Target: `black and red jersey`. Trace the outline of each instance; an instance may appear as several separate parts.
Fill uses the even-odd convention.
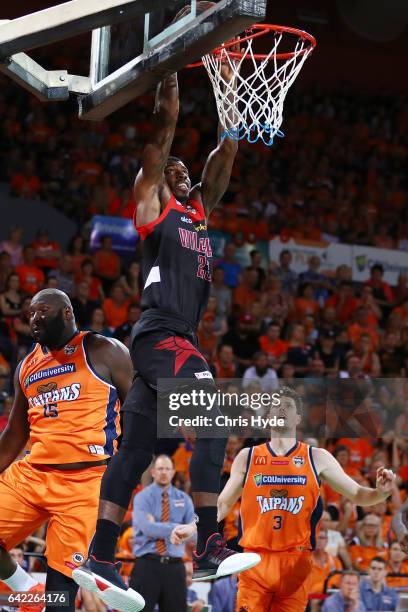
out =
[[[184,318],[195,330],[207,305],[210,290],[212,263],[212,252],[208,234],[206,216],[201,203],[191,199],[182,205],[172,194],[169,201],[157,219],[145,225],[136,227],[142,241],[142,264],[143,286],[141,305],[144,310],[154,308],[168,311]]]

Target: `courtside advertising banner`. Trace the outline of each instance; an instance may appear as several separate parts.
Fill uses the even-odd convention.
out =
[[[369,276],[371,267],[376,264],[380,264],[384,269],[384,280],[391,285],[397,285],[399,274],[408,274],[408,252],[353,245],[353,255],[352,274],[353,280],[360,281],[365,281]]]
[[[298,274],[306,271],[308,267],[308,263],[311,256],[319,256],[321,263],[320,272],[329,274],[334,276],[337,267],[341,265],[346,265],[351,267],[352,259],[352,246],[338,243],[333,244],[304,242],[291,239],[287,242],[281,241],[278,237],[269,241],[269,256],[271,260],[278,263],[280,254],[283,250],[289,250],[292,255],[291,269]]]
[[[92,250],[99,249],[101,242],[101,238],[108,235],[112,238],[112,246],[115,251],[123,253],[133,252],[135,250],[139,237],[131,219],[125,219],[120,217],[108,216],[101,216],[97,215],[92,218],[90,246]]]

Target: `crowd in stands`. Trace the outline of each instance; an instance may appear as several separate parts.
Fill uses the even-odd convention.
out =
[[[408,278],[401,274],[395,287],[384,281],[382,267],[374,264],[365,283],[354,283],[348,266],[339,266],[334,276],[323,275],[319,258],[311,256],[308,269],[299,275],[291,268],[291,250],[283,250],[278,261],[264,261],[254,245],[249,266],[242,267],[237,256],[241,243],[269,239],[275,236],[371,245],[408,251],[407,193],[404,175],[408,113],[400,96],[360,98],[345,91],[331,95],[316,92],[288,98],[284,136],[272,149],[242,144],[226,200],[215,211],[209,226],[231,234],[222,258],[215,262],[210,301],[198,330],[199,343],[217,379],[240,379],[249,393],[275,389],[279,378],[313,386],[314,381],[348,378],[368,381],[375,390],[375,404],[379,434],[371,438],[331,437],[320,429],[309,442],[329,448],[352,477],[371,486],[377,467],[382,464],[397,471],[397,484],[390,501],[363,511],[324,486],[325,510],[313,562],[310,593],[322,593],[327,575],[334,569],[351,570],[340,580],[335,578],[333,585],[354,592],[360,578],[352,570],[371,573],[384,571],[383,580],[392,588],[408,588],[408,564],[390,529],[391,516],[405,498],[408,480],[407,406],[408,338]],[[16,365],[32,344],[29,327],[30,298],[42,287],[57,287],[70,295],[78,326],[128,343],[131,329],[140,316],[140,256],[125,263],[113,249],[111,237],[105,235],[98,250],[91,252],[86,239],[87,224],[94,213],[132,218],[134,207],[131,186],[139,166],[143,142],[151,128],[152,97],[146,96],[102,123],[82,123],[62,105],[44,107],[12,86],[0,92],[0,180],[8,183],[12,196],[44,200],[78,221],[78,233],[64,250],[44,228],[39,227],[35,241],[27,245],[21,227],[10,228],[9,237],[0,244],[0,433],[5,427],[13,401],[11,378]],[[189,165],[193,177],[198,179],[205,157],[215,143],[214,105],[194,76],[182,77],[181,120],[173,150]],[[188,466],[193,443],[181,441],[160,449],[173,455],[176,486],[190,493]],[[233,600],[237,582],[234,577],[216,583],[210,595],[214,612],[230,609],[225,602]],[[249,436],[230,436],[222,478],[226,479],[233,459],[242,446],[262,441]],[[232,545],[237,542],[239,503],[225,521],[224,535]],[[132,530],[124,530],[117,554],[132,556]],[[407,577],[385,577],[386,572],[407,573]]]
[[[408,115],[403,96],[394,95],[357,95],[347,91],[324,93],[316,88],[308,93],[292,92],[285,103],[284,138],[277,138],[273,147],[241,143],[230,186],[223,205],[212,214],[210,226],[250,240],[265,239],[276,236],[349,243],[408,250],[408,226],[405,163],[407,151],[406,132],[408,125]],[[0,97],[0,180],[8,183],[13,194],[23,197],[42,198],[83,224],[95,213],[131,217],[133,213],[131,186],[140,163],[141,148],[151,129],[152,96],[146,95],[102,122],[84,122],[76,118],[76,109],[66,103],[45,106],[1,78],[4,85]],[[181,73],[181,117],[174,144],[174,152],[185,161],[194,179],[198,181],[207,155],[216,142],[216,115],[211,88],[204,78],[199,79],[194,71]]]

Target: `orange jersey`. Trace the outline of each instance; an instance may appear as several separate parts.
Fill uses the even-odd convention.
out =
[[[348,549],[353,566],[356,570],[361,571],[365,571],[369,568],[371,561],[374,557],[381,556],[386,562],[387,558],[387,551],[385,548],[376,546],[365,546],[360,544],[358,545],[351,545]]]
[[[80,332],[63,348],[57,351],[51,351],[36,344],[32,352],[25,358],[20,367],[19,378],[21,388],[28,401],[28,416],[30,427],[31,450],[27,460],[34,464],[59,464],[98,460],[110,457],[116,449],[116,439],[120,433],[120,404],[115,387],[102,380],[93,369],[86,354],[86,337],[89,332]]]
[[[253,550],[264,549],[269,551],[312,550],[315,544],[315,530],[322,513],[322,503],[320,495],[320,483],[314,465],[310,446],[298,441],[295,446],[284,456],[275,455],[269,443],[253,447],[249,451],[247,470],[241,501],[241,527],[243,535],[239,543],[243,548]]]

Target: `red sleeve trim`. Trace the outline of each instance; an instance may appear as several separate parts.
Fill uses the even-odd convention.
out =
[[[154,230],[155,226],[159,224],[168,214],[171,209],[175,206],[175,199],[173,194],[171,194],[170,198],[164,209],[158,218],[144,225],[138,226],[137,227],[136,220],[137,202],[134,215],[133,220],[136,231],[138,232],[142,240],[143,240]]]

